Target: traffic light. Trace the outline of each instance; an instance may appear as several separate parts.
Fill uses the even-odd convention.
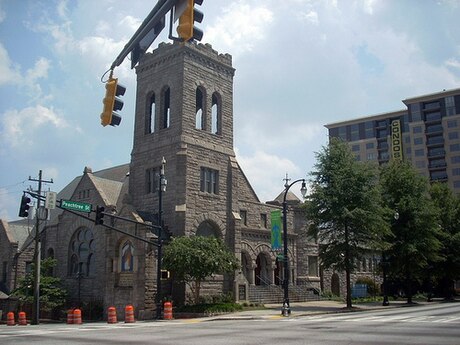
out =
[[[101,116],[101,124],[104,126],[110,125],[115,126],[119,125],[121,121],[121,116],[115,113],[123,108],[123,101],[117,96],[122,96],[125,94],[126,88],[120,84],[118,84],[118,79],[110,77],[106,84],[106,92],[105,97],[103,100],[104,107]]]
[[[199,29],[194,26],[194,22],[201,23],[203,19],[204,15],[202,12],[194,8],[196,4],[197,5],[201,5],[203,2],[203,0],[187,0],[187,7],[179,18],[179,24],[177,28],[177,32],[180,38],[184,41],[188,41],[194,39],[200,42],[203,36],[203,31]]]
[[[102,206],[97,206],[96,209],[95,224],[97,225],[101,225],[105,222],[103,220],[105,208]]]
[[[24,194],[22,195],[21,202],[19,212],[19,217],[28,217],[29,213],[30,206],[29,204],[31,201],[31,199]]]

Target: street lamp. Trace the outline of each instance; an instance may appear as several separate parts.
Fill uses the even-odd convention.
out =
[[[305,197],[307,192],[306,182],[305,179],[299,179],[289,184],[290,179],[286,175],[285,182],[285,190],[283,200],[283,252],[284,274],[283,284],[284,294],[282,310],[282,315],[287,316],[291,313],[289,299],[289,273],[288,250],[288,242],[287,219],[287,204],[286,200],[287,194],[289,190],[295,183],[302,182],[301,191],[302,196]]]
[[[388,296],[387,277],[386,277],[388,261],[387,263],[386,259],[385,250],[383,250],[382,253],[382,264],[383,282],[382,286],[383,290],[383,301],[382,305],[384,306],[388,306],[389,304]],[[395,223],[399,218],[399,214],[396,210],[393,216]]]
[[[157,282],[156,305],[156,319],[161,319],[161,313],[162,309],[161,300],[161,282],[162,260],[162,235],[163,230],[162,213],[163,213],[162,206],[162,194],[166,191],[167,181],[165,177],[165,167],[166,161],[163,156],[160,172],[158,195],[159,196],[158,217],[158,246],[157,271]]]

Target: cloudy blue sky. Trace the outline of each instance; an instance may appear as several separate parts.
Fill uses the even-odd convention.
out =
[[[283,178],[286,172],[293,178],[305,177],[315,162],[314,154],[328,141],[324,124],[404,108],[401,99],[460,87],[460,0],[454,0],[212,0],[205,0],[202,7],[205,17],[201,27],[204,31],[203,41],[211,44],[218,52],[231,54],[236,72],[234,83],[234,129],[237,158],[262,201],[274,199],[283,188]],[[135,74],[127,60],[114,73],[127,88],[122,124],[117,127],[102,127],[99,122],[105,90],[100,78],[153,7],[157,1],[135,0],[0,0],[0,218],[16,220],[21,192],[29,187],[28,177],[36,178],[41,168],[45,179],[53,179],[52,190],[58,191],[90,165],[94,171],[130,162],[134,118]],[[166,35],[161,35],[154,44],[168,40]]]

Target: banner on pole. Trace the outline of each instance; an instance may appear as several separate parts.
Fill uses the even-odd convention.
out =
[[[282,245],[281,224],[281,210],[276,210],[271,212],[271,249],[275,251],[280,250],[282,249]]]

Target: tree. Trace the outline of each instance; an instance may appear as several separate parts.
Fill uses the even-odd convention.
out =
[[[39,301],[41,309],[47,311],[51,310],[64,304],[67,296],[67,291],[61,287],[61,282],[60,278],[53,277],[51,273],[53,268],[57,265],[57,259],[48,258],[41,260]],[[33,289],[34,279],[33,274],[34,270],[33,263],[32,265],[31,273],[26,274],[26,276],[19,281],[19,286],[12,293],[12,295],[18,297],[21,303],[33,303],[34,299],[34,293]]]
[[[163,266],[172,272],[175,278],[186,283],[191,287],[194,297],[194,302],[197,304],[199,300],[201,284],[205,279],[215,274],[221,274],[233,272],[239,267],[238,263],[234,255],[225,245],[222,241],[214,237],[193,236],[189,237],[175,237],[165,248],[163,259]]]
[[[440,247],[438,217],[437,211],[429,195],[429,185],[427,179],[420,175],[409,163],[395,161],[383,167],[380,179],[384,201],[387,207],[393,210],[396,216],[393,220],[391,246],[386,253],[389,265],[389,273],[391,278],[404,282],[404,288],[408,303],[412,303],[413,283],[422,279],[429,262],[436,262],[440,260],[439,251]]]
[[[309,234],[316,237],[319,242],[321,263],[325,267],[345,271],[346,275],[346,288],[347,292],[346,301],[348,309],[352,307],[350,274],[356,268],[355,263],[359,261],[366,250],[374,248],[383,234],[388,231],[388,225],[384,218],[385,212],[381,205],[381,195],[377,184],[378,176],[376,168],[368,163],[363,163],[356,160],[347,144],[335,138],[331,138],[329,145],[316,154],[317,162],[314,167],[315,171],[311,172],[311,184],[312,190],[306,205],[307,209],[307,218],[311,223]]]
[[[460,199],[456,197],[445,183],[437,183],[431,186],[430,194],[439,214],[439,223],[440,227],[439,238],[441,245],[440,253],[442,260],[438,262],[430,263],[431,270],[428,272],[430,276],[438,278],[438,283],[445,299],[452,299],[454,292],[453,281],[460,277]]]

